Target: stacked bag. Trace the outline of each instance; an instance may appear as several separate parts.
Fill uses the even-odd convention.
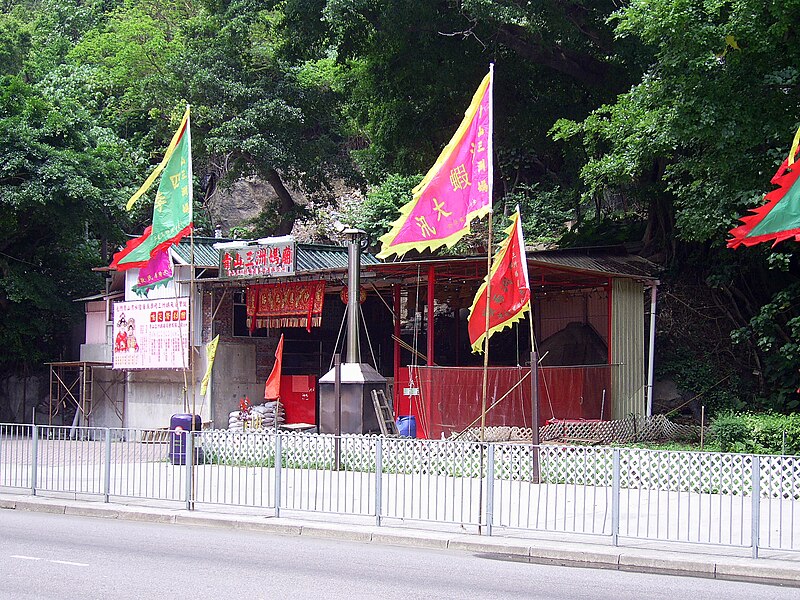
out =
[[[284,410],[282,404],[278,401],[272,401],[257,405],[247,407],[247,410],[239,410],[229,413],[229,430],[233,430],[242,431],[246,429],[273,429],[284,424],[285,422]]]

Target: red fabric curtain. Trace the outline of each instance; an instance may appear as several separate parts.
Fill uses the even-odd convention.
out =
[[[414,372],[420,388],[418,428],[426,437],[437,438],[472,427],[480,427],[483,372],[481,367],[415,367]],[[609,419],[612,413],[611,386],[611,367],[607,365],[598,366],[548,367],[539,369],[540,426],[550,419]],[[492,367],[488,369],[486,426],[501,426],[531,427],[531,389],[529,367]],[[521,383],[493,408],[488,408],[524,378]]]
[[[283,327],[305,327],[309,332],[312,326],[317,327],[321,325],[325,286],[325,281],[300,281],[248,286],[246,295],[247,315],[247,324],[251,331],[257,328],[268,327],[272,328]]]

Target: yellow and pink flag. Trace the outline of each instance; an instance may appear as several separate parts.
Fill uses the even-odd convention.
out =
[[[470,224],[473,219],[485,216],[491,209],[492,185],[492,90],[493,69],[489,71],[478,88],[457,131],[420,184],[414,188],[412,200],[401,208],[401,214],[388,233],[381,237],[382,247],[377,256],[382,259],[394,255],[402,256],[410,250],[434,250],[444,245],[451,247],[470,231]]]

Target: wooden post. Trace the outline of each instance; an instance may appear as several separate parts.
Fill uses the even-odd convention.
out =
[[[435,337],[434,332],[434,311],[435,289],[435,269],[434,265],[429,265],[428,271],[427,292],[427,362],[428,366],[432,366],[435,360],[434,355],[434,341]]]

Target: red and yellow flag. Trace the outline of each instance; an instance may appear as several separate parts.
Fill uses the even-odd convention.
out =
[[[489,304],[489,320],[488,337],[522,319],[525,312],[530,309],[530,286],[519,209],[517,208],[510,225],[506,230],[508,237],[500,246],[493,259],[490,273],[477,292],[468,316],[468,332],[473,352],[481,353],[486,332],[486,293],[487,281],[491,282],[490,288],[491,300]]]
[[[377,257],[386,258],[394,254],[401,256],[410,250],[434,250],[443,245],[451,247],[470,230],[470,222],[476,218],[481,218],[490,212],[492,187],[492,69],[481,82],[457,131],[420,184],[414,188],[412,200],[401,208],[401,214],[388,233],[381,237],[382,247]]]
[[[729,231],[732,237],[727,242],[728,247],[735,248],[741,245],[752,246],[762,242],[773,242],[773,246],[782,241],[793,238],[800,242],[800,185],[798,181],[800,170],[795,160],[800,142],[800,129],[798,129],[792,144],[789,156],[785,159],[770,182],[778,187],[765,195],[766,203],[752,210],[752,214],[740,218],[742,224]]]

